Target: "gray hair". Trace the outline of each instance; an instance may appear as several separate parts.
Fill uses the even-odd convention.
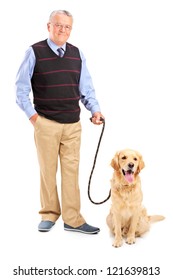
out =
[[[72,22],[73,21],[73,17],[71,13],[66,10],[55,10],[50,14],[49,21],[51,22],[54,16],[59,15],[57,14],[62,14],[72,18]]]

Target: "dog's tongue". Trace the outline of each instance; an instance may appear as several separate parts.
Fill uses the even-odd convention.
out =
[[[128,183],[132,183],[134,178],[133,173],[126,172],[125,174],[125,178]]]

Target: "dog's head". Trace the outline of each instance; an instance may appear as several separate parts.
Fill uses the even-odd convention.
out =
[[[134,150],[129,149],[125,149],[118,152],[115,155],[111,162],[111,166],[117,171],[121,174],[127,183],[130,184],[134,182],[135,178],[144,167],[145,165],[141,154],[138,152]]]

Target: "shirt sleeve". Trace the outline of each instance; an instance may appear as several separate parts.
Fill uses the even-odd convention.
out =
[[[29,94],[30,94],[32,88],[31,85],[31,79],[32,77],[35,64],[35,56],[32,47],[30,47],[26,52],[23,60],[20,66],[16,76],[15,88],[16,90],[16,102],[20,108],[24,111],[28,118],[30,118],[35,114],[37,113],[32,104],[30,100]]]
[[[79,88],[81,101],[86,108],[87,109],[93,114],[96,112],[101,112],[98,100],[96,99],[95,90],[93,84],[92,79],[86,65],[86,60],[82,52],[80,50],[80,54],[82,62],[81,74],[80,79]]]

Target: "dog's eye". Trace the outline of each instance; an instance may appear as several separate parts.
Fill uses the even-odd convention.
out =
[[[134,161],[137,161],[137,158],[135,156]]]
[[[128,158],[125,156],[122,157],[123,161],[124,160]]]

